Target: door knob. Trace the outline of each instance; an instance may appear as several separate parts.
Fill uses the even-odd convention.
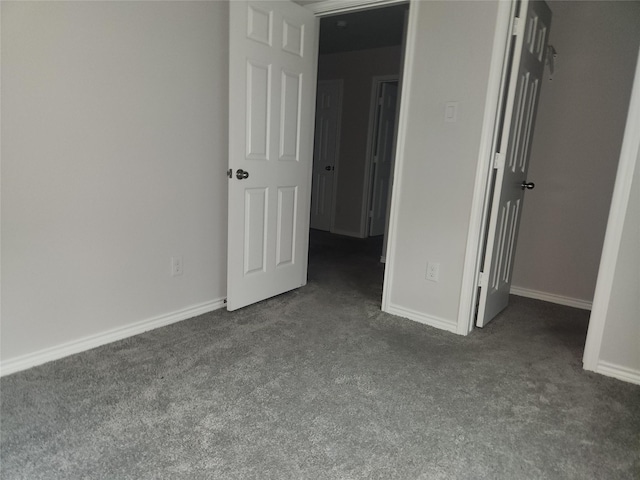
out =
[[[328,166],[325,166],[325,170],[328,171],[334,170],[332,169],[334,168],[330,165],[326,165]]]
[[[245,171],[241,169],[238,169],[236,172],[236,178],[240,180],[245,179],[249,177],[249,172]]]
[[[535,184],[533,182],[529,182],[523,181],[521,185],[521,187],[523,190],[527,189],[531,190],[531,189],[535,188]]]

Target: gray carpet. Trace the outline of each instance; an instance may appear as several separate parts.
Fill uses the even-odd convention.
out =
[[[310,280],[306,287],[233,313],[221,310],[1,379],[1,478],[5,479],[413,479],[640,479],[640,387],[582,371],[581,358],[588,318],[588,312],[517,297],[495,323],[464,338],[379,312],[382,268],[378,261],[380,243],[313,234]]]

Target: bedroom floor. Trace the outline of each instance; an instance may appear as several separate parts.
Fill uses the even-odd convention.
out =
[[[640,387],[584,371],[580,364],[589,316],[586,311],[513,296],[510,307],[486,328],[461,337],[380,312],[383,267],[379,262],[381,239],[358,240],[312,231],[308,286],[235,312],[220,310],[6,377],[0,380],[0,476],[4,479],[90,478],[95,479],[219,478],[230,479],[624,479],[640,477]]]

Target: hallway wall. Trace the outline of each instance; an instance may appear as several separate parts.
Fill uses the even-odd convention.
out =
[[[403,150],[398,151],[398,160],[401,170],[395,175],[393,208],[397,213],[391,232],[385,280],[387,311],[456,332],[466,248],[477,164],[481,148],[481,137],[498,9],[498,1],[416,2],[411,5],[409,22],[415,22],[415,38],[408,38],[407,55],[415,55],[411,70],[406,72],[403,95],[411,100],[401,105],[401,117],[406,114],[406,129]],[[428,261],[440,263],[439,282],[433,282],[425,278]],[[457,122],[445,122],[445,106],[450,100],[458,103]],[[398,140],[403,143],[403,131]]]
[[[401,46],[388,47],[320,55],[318,67],[318,80],[343,79],[344,83],[341,131],[336,191],[335,233],[358,237],[366,236],[366,211],[368,204],[366,193],[369,171],[366,167],[366,162],[370,107],[373,77],[381,75],[398,75],[400,71]]]

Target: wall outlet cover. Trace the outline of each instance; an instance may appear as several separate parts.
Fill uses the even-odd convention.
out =
[[[171,275],[174,276],[178,276],[183,274],[183,257],[181,256],[175,256],[171,258]]]
[[[438,263],[432,262],[428,262],[427,266],[426,275],[426,279],[432,281],[436,282],[439,281],[439,270],[440,264]]]

